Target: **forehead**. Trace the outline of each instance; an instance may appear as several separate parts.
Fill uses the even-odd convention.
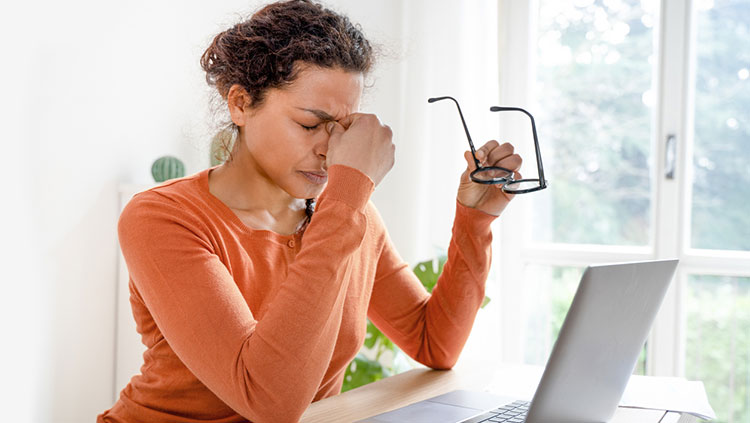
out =
[[[276,90],[277,99],[286,106],[299,109],[320,110],[329,114],[336,119],[340,119],[358,110],[363,89],[363,75],[358,72],[351,72],[336,68],[311,67],[302,68],[294,82],[281,90]]]

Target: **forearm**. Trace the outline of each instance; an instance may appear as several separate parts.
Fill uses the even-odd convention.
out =
[[[469,334],[478,309],[483,301],[485,281],[489,270],[491,253],[490,246],[492,238],[489,225],[495,217],[474,209],[457,204],[456,216],[447,261],[432,295],[428,294],[414,274],[398,255],[389,242],[381,255],[380,266],[382,276],[376,280],[369,312],[370,318],[385,334],[414,359],[432,368],[450,368],[456,362]]]
[[[479,211],[457,204],[456,217],[448,250],[448,256],[437,284],[425,306],[424,333],[422,346],[414,358],[426,365],[437,368],[450,368],[455,364],[472,328],[477,313],[484,299],[485,285],[491,262],[491,248],[492,236],[489,223],[495,218]]]

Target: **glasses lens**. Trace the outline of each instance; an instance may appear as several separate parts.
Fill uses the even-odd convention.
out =
[[[489,184],[504,183],[511,179],[512,172],[507,169],[499,167],[487,167],[485,168],[480,168],[471,173],[471,179],[477,182]]]
[[[541,186],[539,179],[523,179],[519,180],[511,181],[502,186],[504,191],[510,193],[523,193],[536,191],[545,188]]]

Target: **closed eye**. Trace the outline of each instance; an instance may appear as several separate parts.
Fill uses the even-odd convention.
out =
[[[301,124],[300,125],[306,130],[311,131],[317,128],[320,124],[317,124],[313,126],[309,126]]]

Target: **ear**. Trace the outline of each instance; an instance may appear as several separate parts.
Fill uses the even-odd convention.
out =
[[[251,101],[250,95],[247,92],[240,84],[235,84],[231,86],[227,96],[227,103],[232,121],[238,126],[244,126],[246,118],[246,113],[249,109]]]

